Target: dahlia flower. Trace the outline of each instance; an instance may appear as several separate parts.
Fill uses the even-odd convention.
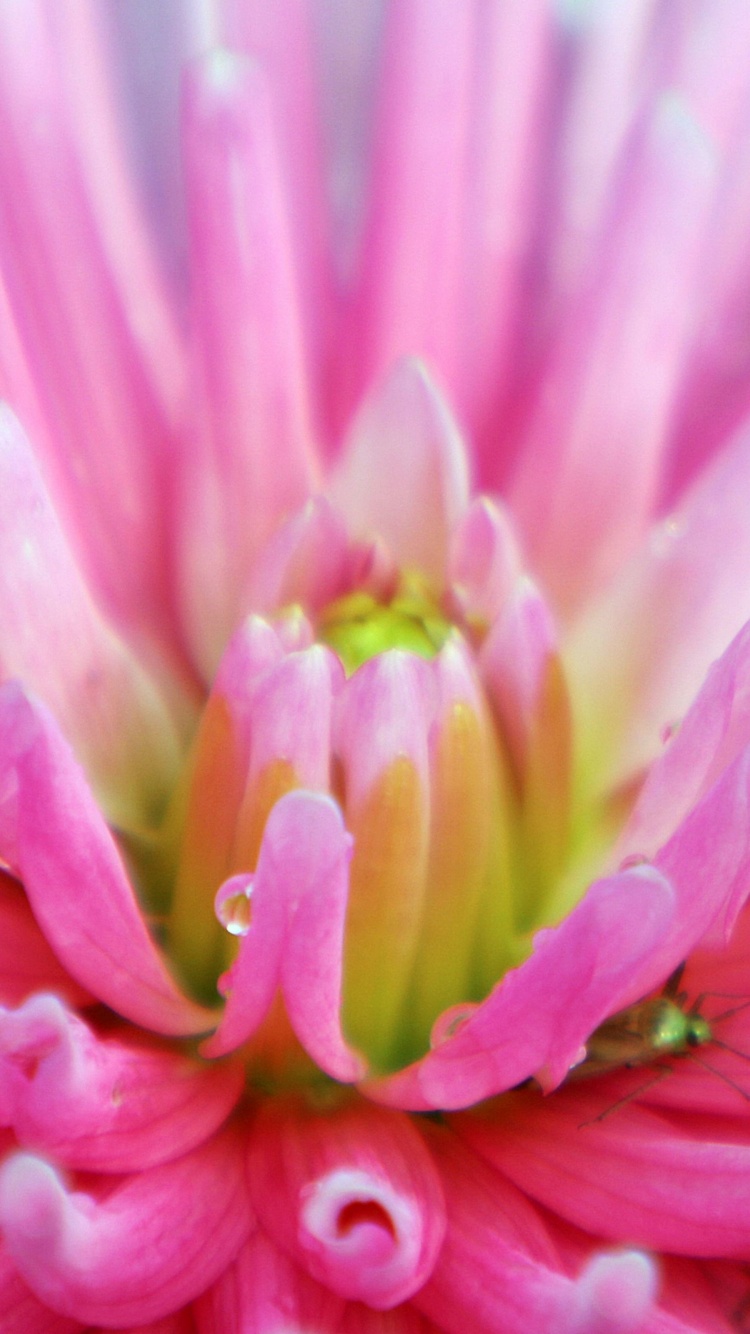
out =
[[[750,9],[745,0],[337,0],[128,0],[0,0],[0,1110],[0,1326],[5,1334],[67,1334],[108,1329],[157,1334],[693,1334],[750,1329],[750,661]]]

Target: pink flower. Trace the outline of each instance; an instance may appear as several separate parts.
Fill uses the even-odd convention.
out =
[[[62,1334],[111,1329],[170,1334],[430,1334],[690,1334],[750,1327],[750,710],[750,422],[748,318],[750,11],[745,1],[401,0],[388,6],[283,0],[105,6],[93,0],[6,0],[0,9],[0,379],[0,760],[0,1327],[9,1334]]]

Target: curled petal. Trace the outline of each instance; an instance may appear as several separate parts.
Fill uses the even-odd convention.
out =
[[[338,1334],[343,1303],[341,1298],[319,1284],[275,1246],[259,1229],[249,1239],[212,1288],[194,1303],[198,1334],[246,1334],[250,1331],[283,1330],[289,1329],[314,1330],[318,1334]]]
[[[266,824],[257,871],[250,887],[250,926],[242,941],[238,959],[221,983],[228,996],[224,1015],[215,1035],[202,1046],[204,1056],[218,1056],[235,1048],[254,1032],[267,1010],[277,986],[281,984],[293,1026],[304,1046],[328,1073],[341,1080],[354,1080],[365,1072],[360,1058],[347,1046],[340,1027],[342,949],[351,843],[337,806],[329,797],[298,790],[283,797],[274,807]]]
[[[652,867],[636,867],[594,883],[567,919],[559,927],[542,930],[536,936],[533,956],[508,974],[481,1005],[467,1008],[463,1022],[448,1024],[446,1036],[417,1065],[368,1087],[369,1094],[383,1103],[421,1110],[464,1107],[536,1075],[548,1088],[557,1085],[576,1061],[586,1038],[605,1016],[617,1009],[636,969],[653,956],[674,915],[674,895],[667,880]],[[444,1026],[437,1024],[436,1038]]]
[[[592,1257],[571,1279],[537,1210],[518,1189],[450,1137],[434,1137],[434,1151],[446,1194],[448,1224],[445,1241],[432,1278],[414,1298],[414,1303],[450,1334],[463,1334],[468,1325],[474,1334],[527,1334],[530,1328],[537,1334],[641,1334],[656,1291],[654,1264],[645,1257],[629,1251]]]
[[[92,1324],[114,1327],[157,1320],[191,1301],[218,1277],[250,1233],[252,1217],[244,1182],[241,1139],[232,1130],[175,1161],[125,1179],[101,1199],[68,1190],[53,1169],[41,1159],[21,1152],[7,1160],[0,1173],[0,1221],[9,1253],[32,1291],[54,1310]]]
[[[21,877],[36,917],[55,952],[77,981],[122,1015],[157,1032],[173,1034],[199,1032],[211,1026],[213,1016],[181,996],[149,936],[117,848],[74,757],[44,707],[29,700],[12,683],[0,689],[0,831],[6,840],[1,852]]]
[[[0,1326],[5,1334],[78,1334],[83,1328],[83,1323],[55,1313],[35,1296],[21,1277],[4,1244],[0,1240]]]
[[[252,1196],[264,1227],[279,1245],[313,1276],[341,1295],[382,1310],[398,1305],[421,1287],[433,1268],[443,1238],[445,1221],[442,1191],[428,1150],[409,1118],[361,1104],[315,1110],[290,1100],[286,1104],[270,1102],[263,1107],[255,1124],[249,1148],[248,1167]]]
[[[8,1120],[21,1144],[47,1154],[66,1167],[109,1172],[138,1171],[177,1157],[209,1138],[227,1117],[243,1091],[243,1071],[235,1067],[208,1068],[166,1047],[127,1037],[100,1039],[52,996],[36,996],[16,1011],[0,1011],[0,1070],[10,1103]]]

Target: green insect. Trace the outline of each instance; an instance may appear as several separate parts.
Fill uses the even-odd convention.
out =
[[[665,1062],[666,1058],[687,1056],[727,1084],[750,1103],[750,1095],[726,1074],[695,1054],[698,1049],[710,1046],[721,1048],[744,1060],[750,1058],[719,1039],[715,1032],[715,1025],[750,1005],[750,1001],[744,1001],[709,1020],[701,1012],[706,997],[705,993],[688,1006],[688,995],[679,989],[685,966],[683,963],[673,972],[660,995],[645,999],[611,1016],[596,1028],[587,1040],[585,1058],[570,1071],[566,1083],[622,1070],[648,1066],[655,1067],[655,1076],[608,1108],[594,1120],[599,1121],[623,1104],[638,1096],[659,1081],[673,1068]]]
[[[584,1078],[623,1067],[630,1068],[654,1063],[661,1058],[681,1055],[715,1041],[712,1025],[700,1012],[705,997],[701,996],[686,1010],[687,995],[678,991],[685,965],[681,965],[671,976],[660,996],[645,999],[611,1016],[595,1029],[587,1041],[585,1059],[571,1071],[569,1078]]]

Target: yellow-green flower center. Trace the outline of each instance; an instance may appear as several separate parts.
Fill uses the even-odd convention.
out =
[[[429,659],[435,656],[447,639],[452,627],[425,582],[416,574],[403,574],[393,596],[387,601],[378,601],[370,592],[358,591],[346,595],[329,604],[318,620],[318,637],[338,654],[349,675],[371,658],[389,649],[399,648]]]

